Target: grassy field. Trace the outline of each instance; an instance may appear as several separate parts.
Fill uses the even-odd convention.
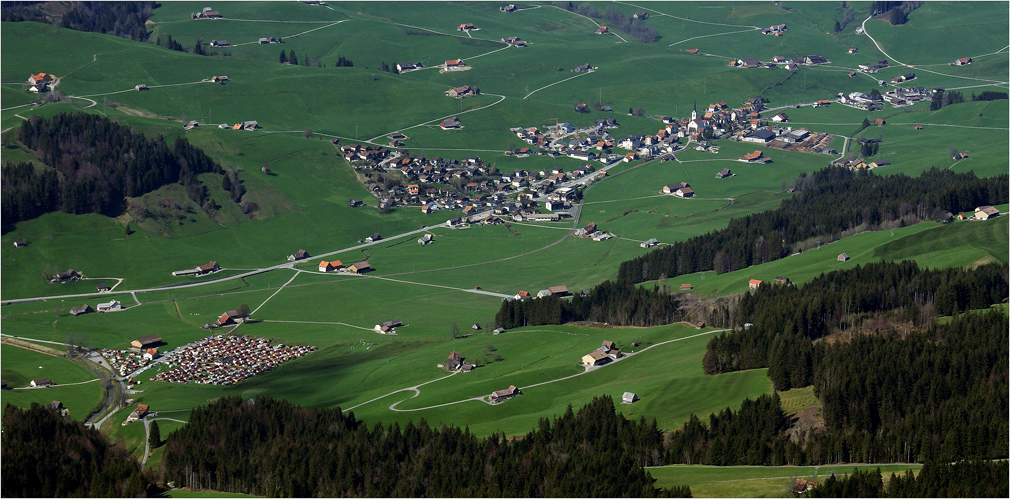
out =
[[[910,227],[896,228],[892,237],[890,231],[864,232],[824,246],[778,260],[719,275],[709,272],[684,275],[669,279],[665,284],[675,290],[682,284],[692,284],[694,293],[709,297],[746,292],[750,278],[772,283],[776,276],[785,276],[798,285],[805,283],[823,273],[878,261],[892,261],[914,259],[922,266],[943,268],[974,265],[994,261],[1007,263],[1008,221],[996,219],[989,221],[961,221],[942,225],[935,222],[923,222]],[[835,258],[843,252],[851,256],[847,262],[840,262]]]
[[[691,466],[681,465],[647,468],[648,472],[657,480],[656,487],[666,487],[676,485],[690,485],[693,497],[792,497],[791,488],[797,478],[821,482],[831,474],[846,475],[857,469],[864,471],[873,471],[879,468],[886,484],[890,477],[891,473],[900,474],[910,469],[917,473],[922,466],[918,464],[904,465],[861,465],[811,466],[770,466],[766,467],[746,466]]]
[[[2,369],[2,377],[12,389],[3,390],[0,402],[4,405],[9,403],[19,407],[29,407],[32,403],[47,404],[58,399],[69,411],[72,418],[82,420],[101,402],[104,392],[99,382],[93,373],[76,362],[4,344],[0,348],[0,354],[3,358]],[[28,386],[30,381],[39,378],[48,378],[55,382],[56,386],[39,389],[20,389]]]

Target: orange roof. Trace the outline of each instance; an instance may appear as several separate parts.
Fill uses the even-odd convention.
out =
[[[146,350],[146,353],[153,355],[157,354],[158,351],[157,348],[150,348]]]
[[[46,78],[47,74],[43,72],[40,72],[40,73],[36,75],[32,75],[32,78],[36,81],[40,81]]]
[[[319,267],[325,267],[329,265],[330,265],[330,263],[326,261],[322,261],[319,263]]]
[[[446,65],[460,65],[462,61],[461,59],[455,59],[453,60],[448,60],[446,61]]]
[[[763,152],[759,151],[755,151],[752,153],[750,153],[742,157],[741,159],[748,160],[753,160],[761,157]]]
[[[225,313],[219,318],[219,322],[222,324],[226,323],[230,318],[227,313]]]
[[[149,407],[148,405],[144,404],[138,404],[137,411],[138,412],[142,413],[146,413],[148,411]]]
[[[334,267],[339,267],[343,266],[342,262],[340,260],[336,260],[329,263]]]
[[[608,30],[607,26],[600,26],[599,29],[599,31],[606,31]]]
[[[237,123],[231,128],[235,130],[241,129],[241,123]]]
[[[754,279],[750,279],[752,280],[749,280],[749,284],[760,284],[763,282],[760,280]]]
[[[518,296],[524,297],[529,295],[530,294],[526,291],[522,290],[518,292]]]
[[[688,49],[685,51],[692,54],[696,54],[700,52],[699,49]]]

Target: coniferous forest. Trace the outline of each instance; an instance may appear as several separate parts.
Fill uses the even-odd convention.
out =
[[[195,176],[201,173],[222,171],[218,164],[184,138],[177,138],[170,147],[161,136],[153,140],[129,128],[115,123],[104,117],[81,113],[63,113],[48,119],[34,118],[23,123],[18,132],[18,140],[38,155],[41,160],[54,170],[37,169],[27,164],[5,166],[2,186],[3,224],[8,225],[56,210],[75,214],[98,213],[114,216],[125,210],[125,198],[140,196],[167,184],[177,182],[189,187],[197,183]]]
[[[1010,473],[1010,465],[1007,461],[997,462],[978,460],[964,460],[948,464],[926,463],[917,476],[910,472],[899,474],[892,473],[886,487],[878,467],[875,472],[854,470],[852,474],[846,477],[829,476],[820,486],[809,492],[810,497],[964,497],[1008,497],[1008,483],[1007,478]]]
[[[797,195],[783,201],[778,209],[732,219],[726,228],[657,249],[637,258],[622,263],[618,272],[618,281],[640,282],[702,271],[728,272],[775,260],[823,243],[828,243],[861,230],[879,230],[887,226],[909,225],[924,220],[939,220],[948,212],[972,211],[978,206],[1005,203],[1010,199],[1010,175],[978,179],[973,173],[954,173],[948,170],[931,169],[914,178],[903,175],[879,176],[863,171],[855,172],[839,167],[829,167],[809,175],[803,175],[795,180]]]
[[[1010,323],[1006,315],[994,310],[982,313],[971,313],[955,318],[945,327],[934,323],[922,331],[901,334],[857,335],[849,342],[837,342],[830,346],[819,344],[812,348],[814,392],[822,403],[824,429],[789,434],[777,431],[785,424],[777,395],[744,404],[736,414],[729,410],[711,415],[707,426],[694,417],[670,439],[669,457],[673,463],[737,465],[825,464],[843,462],[952,462],[962,459],[1007,459],[1010,417],[1008,390],[1008,330]]]
[[[377,424],[371,428],[338,408],[315,409],[301,408],[286,401],[263,397],[247,400],[231,396],[192,411],[189,424],[169,435],[161,472],[166,480],[184,486],[275,497],[340,496],[422,497],[616,497],[690,496],[690,488],[657,489],[642,466],[663,464],[662,434],[653,422],[629,420],[616,413],[610,397],[596,398],[576,413],[570,408],[552,421],[541,419],[538,428],[519,438],[507,439],[502,433],[479,439],[465,429],[449,426],[430,427],[423,419],[405,426]]]
[[[48,406],[34,404],[28,409],[20,409],[8,404],[4,409],[2,441],[2,478],[0,488],[4,497],[136,497],[145,496],[151,481],[141,472],[139,464],[120,447],[112,445],[97,431],[62,416]]]

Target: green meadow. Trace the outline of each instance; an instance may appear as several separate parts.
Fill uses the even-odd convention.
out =
[[[914,70],[918,85],[974,92],[1007,90],[1006,4],[926,2],[901,27],[871,19],[865,26],[888,54],[912,66],[849,78],[858,64],[884,57],[868,37],[853,32],[868,15],[869,2],[851,4],[853,21],[836,35],[833,24],[844,15],[840,3],[647,2],[643,4],[592,2],[599,10],[648,11],[658,37],[653,43],[636,43],[627,32],[595,36],[596,23],[546,3],[508,15],[489,2],[332,2],[324,7],[292,2],[230,2],[216,6],[224,20],[190,20],[201,4],[162,1],[153,12],[150,44],[30,22],[2,24],[0,126],[14,140],[22,120],[68,112],[101,113],[150,137],[185,138],[238,175],[258,210],[247,216],[222,187],[223,175],[208,173],[199,178],[219,207],[212,217],[188,198],[180,185],[169,185],[135,199],[152,214],[144,219],[51,213],[3,229],[0,299],[47,298],[0,306],[5,334],[59,343],[75,332],[91,347],[123,348],[140,335],[159,334],[171,349],[209,335],[200,326],[245,303],[256,313],[244,324],[215,331],[317,346],[319,350],[231,387],[150,382],[163,367],[140,374],[135,399],[167,417],[187,421],[188,410],[222,397],[272,395],[311,407],[341,407],[370,424],[418,421],[466,426],[476,434],[522,435],[545,419],[608,394],[627,417],[654,419],[665,431],[773,390],[764,369],[707,376],[700,366],[712,330],[679,324],[648,328],[541,326],[490,333],[502,297],[472,291],[509,295],[564,284],[574,293],[615,277],[620,263],[645,253],[639,242],[654,237],[667,245],[726,227],[732,218],[778,208],[796,176],[821,169],[837,156],[789,152],[721,139],[718,154],[687,149],[675,161],[622,162],[586,190],[579,220],[431,229],[435,244],[418,246],[417,237],[391,237],[441,223],[459,212],[422,213],[415,207],[397,207],[385,214],[330,140],[386,146],[385,134],[402,130],[409,138],[402,146],[415,156],[462,159],[477,155],[500,171],[574,169],[585,163],[567,158],[505,156],[503,151],[524,145],[508,128],[568,122],[579,128],[613,116],[620,125],[613,137],[657,133],[661,116],[686,117],[693,107],[723,101],[734,108],[758,94],[791,117],[787,125],[832,134],[839,154],[846,138],[881,138],[877,159],[893,163],[875,173],[916,175],[932,166],[991,176],[1007,173],[1009,115],[1005,101],[968,102],[929,112],[929,103],[868,113],[836,104],[817,109],[793,105],[877,88],[875,80]],[[663,281],[673,290],[686,283],[705,298],[747,292],[747,281],[784,275],[800,285],[827,271],[881,260],[913,260],[928,268],[1007,262],[1008,220],[918,224],[889,231],[865,232],[790,257],[721,275],[709,271]],[[658,485],[689,484],[697,497],[784,496],[792,479],[851,471],[846,467],[715,468],[650,467]],[[94,378],[78,364],[3,345],[3,379],[16,388],[44,375],[62,385]],[[4,390],[3,400],[20,406],[59,399],[80,419],[102,399],[102,388],[95,382],[43,390]],[[732,59],[825,55],[830,63],[798,70],[729,68]],[[22,80],[39,71],[55,74],[70,102],[34,106]],[[120,425],[132,408],[112,416],[101,430],[138,457],[144,451],[143,425]],[[631,356],[586,374],[579,359],[607,339]],[[346,264],[367,259],[375,270],[365,276],[318,273],[316,264],[327,253]],[[820,406],[811,388],[780,393],[787,413]],[[70,317],[69,308],[116,298],[127,311]],[[12,139],[0,152],[4,162],[29,161],[47,169],[34,154]],[[437,367],[453,350],[480,367],[455,376]],[[313,256],[296,265],[238,279],[217,280],[280,264],[300,248]],[[570,236],[573,229],[591,222],[619,237],[601,242]],[[48,283],[43,275],[68,268],[82,271],[89,279],[61,285]],[[224,269],[204,277],[173,277],[171,273],[214,260]],[[523,394],[496,406],[476,399],[513,384]],[[170,36],[189,50],[200,40],[209,57],[169,50],[153,43]],[[663,184],[689,182],[697,197],[685,200],[661,193]],[[479,87],[483,95],[457,100],[443,94],[461,84]],[[758,148],[773,160],[767,165],[744,164],[736,159]],[[404,321],[393,336],[378,334],[372,326],[390,318]],[[397,75],[379,68],[420,61],[426,69]],[[254,133],[217,127],[254,119],[263,127]],[[471,69],[441,73],[436,65],[461,57]],[[123,279],[113,294],[55,299],[88,292]],[[761,35],[758,28],[784,23],[790,27],[782,37]],[[445,132],[436,124],[457,115],[464,128]],[[175,218],[159,207],[168,198],[183,207]],[[280,65],[280,51],[295,53],[302,65]],[[375,231],[387,238],[359,249],[358,242]],[[887,125],[860,130],[863,119],[884,118]],[[525,39],[526,48],[506,47],[500,37]],[[165,496],[215,496],[207,492],[174,490]],[[163,437],[184,424],[161,420]],[[970,154],[965,161],[950,160],[949,147]],[[629,390],[641,399],[629,406],[618,402]],[[164,449],[154,449],[147,466],[157,467]],[[948,65],[966,55],[975,59],[968,67]],[[589,74],[570,71],[585,62],[597,68]],[[282,37],[281,44],[258,44],[259,37]],[[480,28],[468,34],[455,30],[463,22]],[[231,47],[209,48],[210,40],[227,40]],[[202,80],[227,74],[225,86]],[[190,119],[201,125],[185,133],[181,125]],[[361,198],[366,206],[350,209],[347,200]],[[339,57],[353,61],[353,67],[334,67]],[[572,109],[577,102],[590,104],[586,114]],[[467,337],[452,339],[453,323]],[[714,178],[725,167],[736,176]],[[597,100],[615,111],[596,111]]]
[[[679,485],[690,485],[693,497],[790,497],[793,484],[798,479],[821,482],[830,475],[846,475],[857,469],[864,471],[874,471],[879,468],[885,483],[889,480],[891,474],[902,474],[909,469],[916,473],[922,466],[917,464],[903,465],[892,465],[802,466],[720,466],[680,465],[646,468],[657,481],[655,485],[659,487]]]
[[[679,276],[663,282],[672,289],[678,289],[681,284],[692,284],[692,292],[707,297],[720,296],[747,292],[749,279],[757,279],[767,283],[774,282],[775,276],[784,276],[800,286],[823,273],[881,261],[915,260],[921,267],[944,268],[977,265],[990,262],[1007,262],[1008,220],[999,218],[988,221],[965,220],[943,224],[924,222],[911,226],[893,229],[893,237],[890,231],[865,232],[785,258],[718,275],[714,271]],[[843,262],[836,260],[840,253],[848,253],[850,260]]]
[[[9,388],[2,391],[2,405],[11,404],[21,407],[28,407],[33,403],[48,404],[55,400],[60,401],[70,412],[70,416],[77,420],[83,420],[91,410],[101,403],[104,393],[100,383],[90,370],[73,361],[3,344],[0,348],[0,354],[3,358],[2,375]],[[57,385],[38,389],[21,389],[29,386],[30,380],[49,377]],[[84,383],[66,386],[73,383]]]

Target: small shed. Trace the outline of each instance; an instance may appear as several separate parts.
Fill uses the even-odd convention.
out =
[[[631,392],[624,392],[622,399],[622,404],[631,404],[639,399],[635,393]]]
[[[837,256],[837,261],[843,262],[849,260],[850,258],[846,253],[842,253]]]

